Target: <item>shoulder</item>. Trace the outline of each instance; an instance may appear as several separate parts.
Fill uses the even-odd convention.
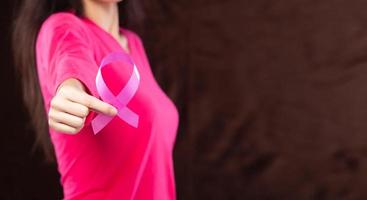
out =
[[[85,34],[85,30],[83,22],[81,18],[70,12],[60,12],[50,15],[42,24],[40,30],[40,34],[53,35],[62,33],[61,34],[70,32],[80,34]]]
[[[67,25],[76,26],[82,24],[82,19],[71,12],[56,12],[58,13],[51,14],[43,23],[44,26],[54,26]]]
[[[88,31],[82,19],[72,13],[64,12],[60,12],[51,15],[43,22],[37,35],[36,40],[36,50],[37,56],[41,56],[49,59],[50,58],[59,53],[68,51],[73,52],[80,48],[87,49],[91,49],[91,40],[89,36]]]

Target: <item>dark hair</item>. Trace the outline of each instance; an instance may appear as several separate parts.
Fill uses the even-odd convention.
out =
[[[19,11],[14,22],[13,33],[12,38],[14,59],[17,73],[21,81],[23,98],[24,102],[29,114],[31,124],[36,134],[36,139],[34,147],[41,147],[47,161],[54,161],[54,153],[48,131],[48,122],[38,78],[35,55],[35,46],[37,35],[42,24],[47,17],[54,13],[69,10],[74,10],[77,15],[81,16],[83,9],[82,0],[23,0],[20,6]],[[138,1],[134,0],[119,2],[120,18],[121,26],[136,26],[141,21],[143,17]]]

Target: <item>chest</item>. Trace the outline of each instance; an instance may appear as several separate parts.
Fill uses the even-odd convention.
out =
[[[161,134],[169,134],[174,133],[178,123],[178,111],[172,100],[165,94],[156,80],[150,68],[148,60],[146,60],[146,56],[141,54],[143,47],[137,46],[131,38],[127,41],[128,43],[129,55],[135,64],[140,77],[138,88],[133,96],[126,106],[132,111],[139,115],[139,125],[137,129],[133,129],[121,119],[114,120],[114,123],[120,124],[115,127],[126,128],[131,132],[141,131],[147,133],[156,128],[160,129]],[[111,92],[117,95],[127,83],[133,74],[133,67],[131,66],[124,65],[120,62],[112,62],[106,67],[102,73],[108,77],[115,77],[104,79]],[[96,48],[95,57],[97,64],[101,62],[104,57],[110,53],[123,50],[116,40],[111,42],[111,38],[102,37],[95,41]]]

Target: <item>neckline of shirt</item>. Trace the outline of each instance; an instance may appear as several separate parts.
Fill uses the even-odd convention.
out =
[[[113,41],[114,44],[123,52],[127,54],[131,57],[133,52],[133,47],[132,49],[130,36],[128,32],[128,31],[121,27],[119,27],[119,32],[126,37],[127,43],[127,47],[129,51],[129,52],[125,50],[117,40],[112,35],[97,24],[88,18],[84,17],[80,18],[85,22],[92,25],[93,26],[98,30],[101,32]]]

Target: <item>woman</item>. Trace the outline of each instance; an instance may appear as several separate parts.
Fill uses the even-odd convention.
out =
[[[176,199],[172,154],[178,123],[178,113],[176,107],[160,88],[153,76],[141,40],[134,32],[119,26],[118,0],[52,0],[26,0],[16,22],[13,39],[16,62],[23,82],[24,97],[41,143],[45,146],[50,135],[55,153],[64,193],[64,199],[155,199],[159,200]],[[137,127],[132,126],[117,116],[120,110],[101,100],[97,90],[95,80],[101,61],[113,51],[128,55],[136,65],[140,78],[138,89],[127,106],[140,117]],[[121,83],[132,75],[132,69],[116,62],[111,64],[116,71],[105,71],[106,85],[116,85],[116,79],[107,77],[117,76]],[[112,120],[95,136],[90,122],[98,115],[106,115],[113,116]],[[110,88],[116,92],[122,88],[118,88]],[[44,131],[48,124],[48,132]],[[129,12],[129,7],[124,8]]]

